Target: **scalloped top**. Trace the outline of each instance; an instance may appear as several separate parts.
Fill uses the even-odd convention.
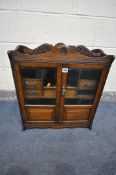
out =
[[[25,46],[20,45],[15,48],[17,49],[8,51],[8,55],[11,62],[19,62],[23,61],[28,62],[41,62],[56,63],[69,64],[67,63],[74,64],[76,63],[81,64],[86,64],[84,63],[93,64],[103,64],[110,65],[113,61],[115,57],[112,55],[106,55],[102,50],[98,49],[90,50],[84,46],[82,45],[75,46],[71,45],[67,46],[66,45],[62,43],[58,43],[54,46],[50,44],[44,43],[46,44],[43,44],[34,49],[31,49]]]
[[[82,45],[75,46],[71,45],[67,46],[63,43],[58,43],[54,46],[50,44],[46,43],[44,44],[43,44],[34,49],[31,49],[25,46],[21,45],[17,46],[15,50],[13,51],[16,52],[17,52],[21,54],[35,55],[40,54],[47,53],[47,52],[55,50],[57,52],[59,52],[59,55],[65,56],[69,53],[67,52],[72,52],[76,54],[80,53],[81,54],[85,55],[89,57],[99,57],[106,56],[106,55],[102,50],[98,49],[89,50],[88,48]]]

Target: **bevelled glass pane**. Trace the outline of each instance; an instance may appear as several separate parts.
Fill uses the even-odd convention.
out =
[[[57,70],[56,68],[40,67],[41,68],[35,67],[20,67],[21,76],[22,80],[23,90],[24,95],[25,103],[31,105],[31,104],[40,105],[54,105],[56,102],[56,94],[57,74]]]
[[[87,68],[80,68],[82,69],[76,68],[69,68],[68,71],[68,75],[66,88],[65,97],[65,104],[68,105],[85,105],[92,104],[94,99],[98,83],[100,75],[100,71],[99,69]]]

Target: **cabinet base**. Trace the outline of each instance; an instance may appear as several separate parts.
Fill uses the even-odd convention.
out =
[[[28,122],[24,123],[23,128],[23,130],[27,129],[38,128],[51,128],[55,129],[68,128],[87,128],[91,129],[90,125],[88,121],[81,121],[77,122],[64,122],[59,124],[53,123],[51,123],[45,124],[41,122]]]

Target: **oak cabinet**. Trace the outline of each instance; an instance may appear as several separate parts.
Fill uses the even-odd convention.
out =
[[[62,43],[59,43],[54,46],[48,44],[44,44],[34,49],[31,49],[25,46],[19,46],[14,50],[8,51],[14,79],[17,94],[23,126],[23,129],[28,128],[46,128],[50,127],[53,128],[76,127],[86,127],[91,128],[93,119],[100,99],[107,76],[111,65],[114,59],[114,55],[107,55],[102,51],[98,49],[90,50],[83,46],[67,46]]]

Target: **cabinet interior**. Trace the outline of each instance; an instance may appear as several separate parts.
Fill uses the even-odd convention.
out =
[[[55,105],[56,101],[57,87],[57,68],[41,67],[20,67],[21,78],[22,80],[25,103],[27,105]],[[68,68],[68,70],[66,84],[65,100],[64,104],[67,105],[85,105],[92,104],[93,102],[97,87],[100,76],[100,71],[99,69],[85,68]]]

